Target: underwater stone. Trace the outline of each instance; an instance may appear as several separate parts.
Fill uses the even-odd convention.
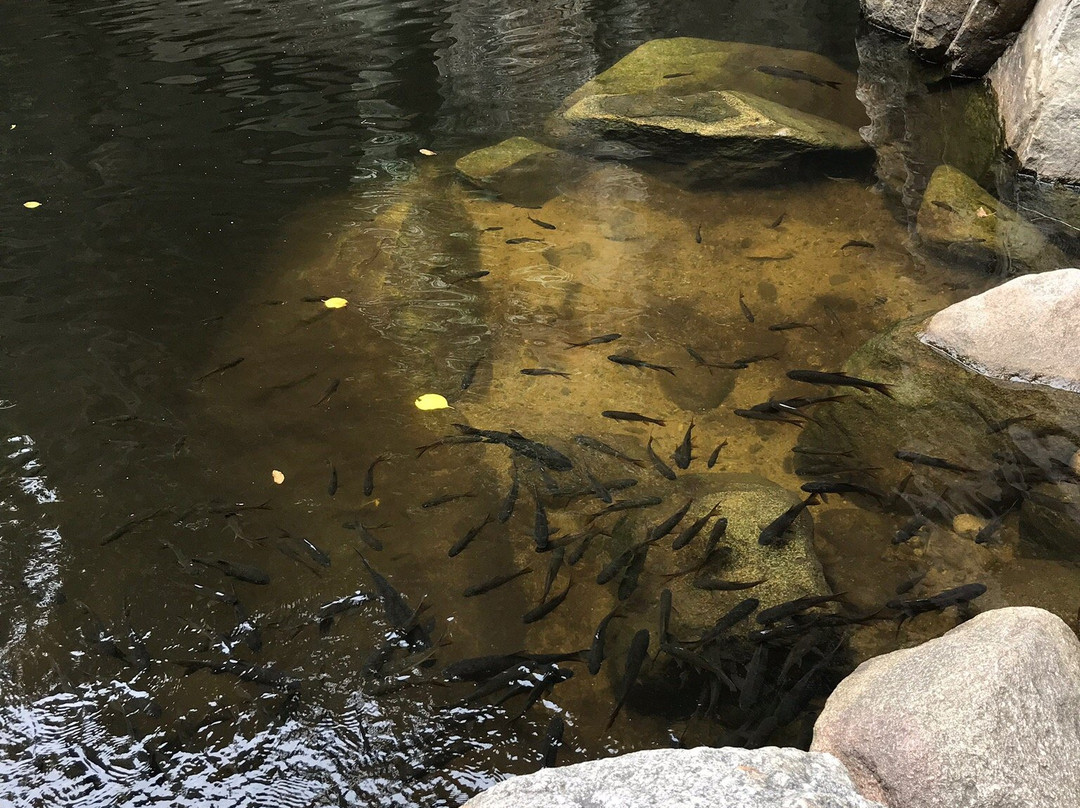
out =
[[[492,146],[486,147],[465,155],[454,164],[459,174],[467,182],[508,202],[529,207],[539,206],[560,193],[562,186],[578,179],[592,168],[584,159],[544,145],[524,137],[512,137]]]
[[[858,795],[844,767],[833,756],[775,747],[756,749],[698,747],[694,749],[663,749],[642,751],[514,777],[496,785],[466,803],[464,808],[683,808],[772,808],[776,806],[814,806],[818,808],[882,808]]]
[[[938,638],[914,648],[896,651],[865,662],[835,688],[816,723],[811,750],[836,755],[848,769],[861,794],[896,808],[1014,808],[1018,806],[1076,808],[1080,801],[1080,642],[1061,619],[1039,608],[1021,607],[987,611]]]
[[[464,177],[475,182],[484,182],[489,180],[499,172],[507,169],[525,159],[537,155],[551,153],[556,150],[525,137],[511,137],[497,144],[474,151],[456,161],[455,167]]]

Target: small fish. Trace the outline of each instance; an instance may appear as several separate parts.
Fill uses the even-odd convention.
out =
[[[505,244],[512,245],[516,245],[526,243],[544,243],[542,239],[527,237],[519,237],[506,240]]]
[[[541,601],[546,600],[557,577],[558,573],[562,567],[565,556],[565,547],[558,547],[553,550],[550,557],[544,585],[542,590]]]
[[[648,423],[663,427],[666,426],[666,422],[660,419],[648,417],[632,411],[625,411],[605,410],[600,414],[604,417],[614,420],[631,422]]]
[[[549,548],[550,542],[550,531],[546,509],[539,497],[535,497],[534,527],[534,532],[533,537],[537,552],[544,552]]]
[[[718,444],[717,446],[710,455],[707,461],[707,468],[712,469],[715,465],[721,451],[727,444],[727,439]]]
[[[760,601],[755,598],[747,598],[737,604],[730,610],[720,617],[717,621],[701,639],[698,644],[706,644],[718,638],[751,615],[760,605]]]
[[[371,496],[374,489],[374,476],[375,468],[379,463],[384,462],[389,459],[388,455],[383,454],[375,458],[369,466],[366,471],[363,484],[363,492],[364,496]]]
[[[435,447],[484,442],[484,437],[475,435],[456,435],[454,436],[448,436],[429,444],[417,448],[417,459],[423,456],[426,452]]]
[[[692,580],[692,587],[708,591],[736,591],[749,589],[764,583],[768,579],[760,579],[756,581],[742,582],[729,581],[710,576],[704,576]]]
[[[334,378],[330,383],[318,401],[311,405],[312,409],[318,407],[328,401],[339,388],[341,381],[339,378]]]
[[[365,526],[360,520],[347,522],[342,525],[347,529],[355,529],[363,542],[373,550],[380,551],[384,549],[382,541],[375,536],[371,531],[377,528],[370,528]]]
[[[184,450],[187,440],[187,436],[183,435],[173,444],[172,455],[174,458],[178,457]]]
[[[996,516],[992,519],[983,527],[978,532],[973,541],[977,544],[987,544],[993,541],[1001,526],[1005,515],[1004,513]]]
[[[467,390],[472,384],[475,378],[476,373],[484,358],[481,357],[470,363],[462,377],[460,384],[460,389],[463,391]]]
[[[158,508],[153,511],[125,522],[114,529],[99,542],[100,546],[104,546],[117,540],[130,532],[136,527],[146,523],[171,511],[167,508]]]
[[[611,559],[607,565],[605,565],[597,575],[596,580],[597,584],[602,586],[614,579],[618,574],[630,564],[633,559],[635,549],[631,548],[624,551]]]
[[[558,595],[547,601],[543,602],[526,613],[522,618],[523,624],[530,624],[544,618],[558,607],[566,598],[572,586],[572,578],[567,584],[566,588]]]
[[[515,464],[512,474],[511,485],[500,507],[497,518],[500,523],[505,524],[511,517],[515,508],[519,490],[519,473]]]
[[[619,697],[613,710],[608,719],[605,729],[610,729],[622,708],[633,686],[637,679],[644,661],[647,657],[650,638],[650,632],[646,629],[640,629],[634,636],[631,641],[627,656],[623,679],[620,685]]]
[[[999,433],[1006,430],[1012,425],[1034,419],[1034,414],[1027,414],[1029,415],[1011,417],[995,422],[988,422],[986,434],[990,435]]]
[[[490,271],[481,270],[462,275],[448,281],[447,282],[448,285],[452,285],[463,282],[480,279],[491,274]]]
[[[783,222],[786,216],[786,212],[782,212],[770,225],[766,226],[770,229],[775,229],[779,227]]]
[[[749,419],[791,424],[799,427],[803,427],[803,422],[781,413],[751,409],[734,409],[733,412],[737,416]]]
[[[606,486],[604,482],[599,479],[586,468],[584,474],[592,490],[599,499],[604,502],[610,504],[614,501],[611,492]]]
[[[842,593],[834,595],[804,596],[763,610],[757,614],[755,618],[756,622],[762,625],[767,625],[782,620],[811,608],[833,602],[837,602],[843,599]]]
[[[664,79],[671,79],[684,77],[688,76],[693,75],[693,72],[676,72],[674,73],[665,74],[661,77]]]
[[[460,539],[448,550],[448,557],[454,557],[462,552],[492,520],[492,516],[488,513],[482,522],[468,530],[464,536]]]
[[[530,215],[526,217],[531,221],[531,222],[540,227],[547,230],[557,230],[556,226],[547,222],[537,219]]]
[[[490,226],[482,229],[481,232],[491,232],[500,231],[504,229],[502,226]]]
[[[658,634],[658,639],[661,646],[667,643],[670,636],[670,620],[673,607],[673,596],[670,588],[666,588],[661,591],[658,606],[658,615],[659,619]]]
[[[972,468],[954,463],[945,459],[921,454],[916,452],[904,450],[899,450],[893,455],[898,459],[916,465],[921,465],[963,473],[974,472]]]
[[[853,453],[849,450],[829,450],[810,448],[811,447],[794,446],[791,451],[795,453],[811,456],[824,456],[847,457],[851,457]]]
[[[421,504],[422,508],[426,509],[440,506],[460,499],[474,497],[475,494],[468,492],[463,493],[458,493],[446,494],[435,497],[426,501]]]
[[[598,452],[630,463],[639,467],[644,466],[643,461],[631,457],[609,445],[603,442],[585,435],[575,435],[573,439],[575,443]]]
[[[959,212],[955,208],[947,203],[940,201],[936,200],[932,200],[932,204],[938,207],[948,211],[955,214]]]
[[[593,538],[600,533],[596,530],[590,530],[585,532],[578,545],[567,557],[566,562],[569,566],[575,566],[582,558],[590,545]]]
[[[646,448],[647,454],[655,470],[662,476],[669,480],[673,481],[677,479],[675,472],[662,460],[652,448],[653,439],[650,435]]]
[[[617,589],[617,597],[619,601],[627,600],[636,589],[647,559],[648,545],[636,549],[633,553],[629,563],[624,570]]]
[[[562,715],[556,714],[551,718],[545,731],[541,757],[541,768],[549,768],[555,766],[558,754],[562,744],[565,725]]]
[[[876,248],[874,244],[870,242],[862,240],[853,240],[846,241],[840,248],[841,251],[849,247],[857,247],[870,249],[874,249]]]
[[[787,377],[793,380],[813,384],[855,387],[862,391],[873,390],[891,398],[890,385],[884,383],[871,381],[847,375],[841,372],[824,372],[809,370],[792,370],[787,372]]]
[[[780,352],[779,350],[769,354],[756,354],[746,357],[737,359],[731,364],[738,366],[747,366],[754,363],[766,360],[779,360]]]
[[[537,376],[558,376],[566,378],[570,378],[570,374],[568,373],[545,368],[526,368],[519,371],[522,375]]]
[[[713,517],[720,506],[718,502],[713,508],[681,532],[672,543],[672,549],[677,550],[681,549],[689,544],[700,532],[708,521]]]
[[[801,491],[818,495],[858,493],[882,501],[883,497],[881,493],[862,485],[851,483],[835,481],[816,481],[801,485]]]
[[[675,371],[672,367],[652,363],[624,355],[613,354],[608,356],[608,360],[621,365],[633,367],[639,369],[649,369],[666,372],[675,377]]]
[[[925,515],[920,514],[916,514],[897,531],[892,540],[893,545],[904,543],[909,540],[917,534],[921,528],[927,524],[929,520]]]
[[[841,82],[822,79],[814,75],[801,70],[777,66],[758,66],[756,70],[767,75],[798,81],[803,81],[808,82],[817,86],[828,87],[838,91]]]
[[[923,570],[906,579],[895,587],[895,594],[900,595],[905,594],[910,591],[925,578],[930,570]]]
[[[327,492],[330,497],[334,497],[338,489],[338,474],[336,468],[330,460],[326,460],[329,468],[329,478],[327,488]]]
[[[747,304],[741,291],[739,292],[739,305],[742,312],[747,321],[751,323],[755,323],[755,316]]]
[[[784,536],[802,512],[810,506],[818,504],[816,496],[812,494],[805,499],[793,505],[763,529],[759,536],[758,543],[764,546],[781,546],[786,543]]]
[[[259,585],[267,585],[271,582],[269,575],[257,566],[238,562],[232,562],[221,559],[205,559],[193,558],[191,562],[217,569],[225,575],[244,582]]]
[[[677,467],[684,470],[688,469],[692,459],[692,431],[695,423],[691,420],[682,441],[673,454],[672,457]]]
[[[211,376],[222,373],[237,366],[245,360],[244,356],[239,358],[232,360],[221,365],[196,378],[196,382],[201,381]]]
[[[663,502],[663,498],[653,496],[630,500],[620,500],[615,502],[593,515],[590,519],[595,519],[601,516],[617,512],[641,508],[655,507]]]
[[[464,597],[471,597],[485,594],[523,576],[532,572],[532,566],[526,566],[513,572],[497,576],[475,585],[468,587],[463,594]]]
[[[693,498],[688,498],[686,502],[681,506],[670,516],[662,522],[655,526],[648,532],[646,542],[654,542],[669,534],[679,523],[686,515],[693,503]]]
[[[602,619],[594,633],[594,637],[587,656],[587,664],[590,675],[598,675],[605,656],[606,632],[610,621],[617,617],[622,617],[619,613],[621,606],[617,606]]]
[[[695,241],[697,244],[701,244],[703,240],[702,236],[701,227],[702,226],[698,225],[695,231]]]
[[[764,672],[768,657],[767,653],[768,649],[765,643],[761,643],[755,650],[747,667],[738,703],[739,710],[749,711],[757,702],[764,680]]]
[[[812,324],[793,321],[786,321],[768,326],[768,330],[776,332],[805,328],[809,328],[818,331],[818,329]]]
[[[588,339],[584,341],[575,343],[567,343],[567,349],[592,346],[609,343],[620,339],[622,335],[618,333],[610,333]]]

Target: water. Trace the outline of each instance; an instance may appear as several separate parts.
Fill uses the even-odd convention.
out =
[[[861,343],[898,319],[944,306],[995,282],[913,254],[908,233],[867,175],[773,186],[692,190],[635,166],[604,162],[534,210],[488,199],[454,180],[453,159],[509,135],[535,132],[569,92],[645,40],[687,34],[817,51],[854,70],[857,17],[849,4],[681,4],[448,2],[157,3],[145,2],[5,4],[0,42],[1,153],[7,200],[0,215],[0,438],[0,639],[2,690],[0,798],[13,805],[454,805],[507,774],[535,770],[551,715],[567,721],[561,763],[679,742],[751,742],[737,732],[754,710],[691,719],[695,704],[645,689],[607,730],[623,659],[591,678],[582,665],[518,719],[526,698],[464,700],[472,686],[440,679],[443,665],[482,654],[583,649],[618,598],[590,581],[607,561],[605,536],[552,586],[568,600],[547,618],[525,626],[519,617],[539,602],[550,555],[532,552],[534,487],[545,498],[546,476],[502,446],[469,444],[416,452],[462,422],[549,442],[602,479],[639,478],[627,496],[664,495],[646,519],[656,523],[688,495],[711,498],[712,474],[760,474],[793,491],[803,482],[790,463],[797,427],[741,420],[731,412],[778,394],[806,393],[782,378],[787,367],[838,368]],[[927,592],[982,575],[995,605],[1032,603],[1069,615],[1077,575],[1072,561],[1013,558],[1014,541],[982,558],[943,528],[908,548],[882,552],[899,516],[834,498],[815,512],[825,573],[833,587],[871,605],[911,570],[928,569]],[[818,698],[858,657],[943,632],[955,618],[929,615],[893,635],[893,624],[866,627],[821,675],[792,725],[752,738],[802,744]],[[572,434],[596,435],[640,459],[649,436],[666,458],[695,418],[695,463],[676,483],[574,445]],[[388,626],[357,550],[394,583],[431,631],[431,648],[413,648]],[[300,678],[299,693],[196,667],[236,657]],[[664,564],[684,563],[654,551],[626,612],[651,624]],[[551,497],[548,513],[555,539],[584,529],[596,499]],[[523,480],[513,520],[488,526],[453,560],[447,548],[501,505],[515,467]],[[463,598],[466,586],[527,564],[532,574],[482,597]],[[258,565],[271,584],[242,583],[212,568],[215,559]],[[686,344],[714,362],[781,352],[739,371],[696,368]],[[631,410],[667,420],[665,428],[613,423],[601,410]],[[618,367],[603,357],[626,350],[677,373]],[[446,393],[454,409],[420,413],[411,402],[423,392]],[[614,344],[566,351],[565,343],[617,330],[625,336]],[[319,607],[351,596],[356,604],[320,631]],[[368,548],[346,522],[368,525],[385,549]],[[766,324],[802,321],[815,327],[772,333]],[[720,440],[728,441],[711,473],[702,462]],[[363,494],[366,470],[381,455],[371,496]],[[527,367],[550,367],[571,376],[521,376]],[[470,496],[425,509],[422,502],[459,492]],[[328,568],[300,541],[306,538],[331,557]],[[328,311],[320,298],[341,295],[349,305]],[[556,485],[583,484],[580,477],[552,472]],[[472,387],[460,390],[462,373],[478,362]],[[722,610],[748,593],[716,594]],[[743,673],[751,651],[740,648],[732,665]],[[871,240],[875,249],[841,247],[848,239]],[[400,647],[378,667],[388,639]]]

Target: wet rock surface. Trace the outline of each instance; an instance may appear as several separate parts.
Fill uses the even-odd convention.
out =
[[[862,798],[854,789],[848,774],[835,758],[826,755],[773,747],[754,750],[732,748],[646,751],[555,769],[548,769],[502,782],[466,803],[467,808],[704,808],[770,808],[780,805],[812,805],[822,808],[880,808],[879,804]]]
[[[1023,607],[991,610],[914,649],[901,650],[865,662],[833,691],[815,725],[812,751],[832,753],[846,765],[862,795],[896,808],[993,808],[1011,806],[1080,806],[1076,783],[1080,781],[1080,641],[1062,620],[1040,609]]]

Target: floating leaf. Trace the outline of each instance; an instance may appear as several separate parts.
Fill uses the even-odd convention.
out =
[[[40,207],[42,203],[35,201],[28,201],[23,204],[24,208],[33,209]]]
[[[434,156],[438,153],[429,149],[423,148],[419,149],[419,153],[424,156]]]
[[[430,393],[419,396],[414,403],[417,408],[421,410],[431,410],[447,408],[450,406],[446,398],[438,394]]]
[[[272,472],[272,478],[274,483],[279,485],[283,483],[285,479],[285,475],[280,471],[275,468]]]
[[[330,297],[323,302],[327,309],[337,309],[345,307],[348,302],[346,299],[339,297]]]
[[[992,214],[987,211],[984,207],[980,206],[976,213],[977,217],[982,218],[988,217]]]

